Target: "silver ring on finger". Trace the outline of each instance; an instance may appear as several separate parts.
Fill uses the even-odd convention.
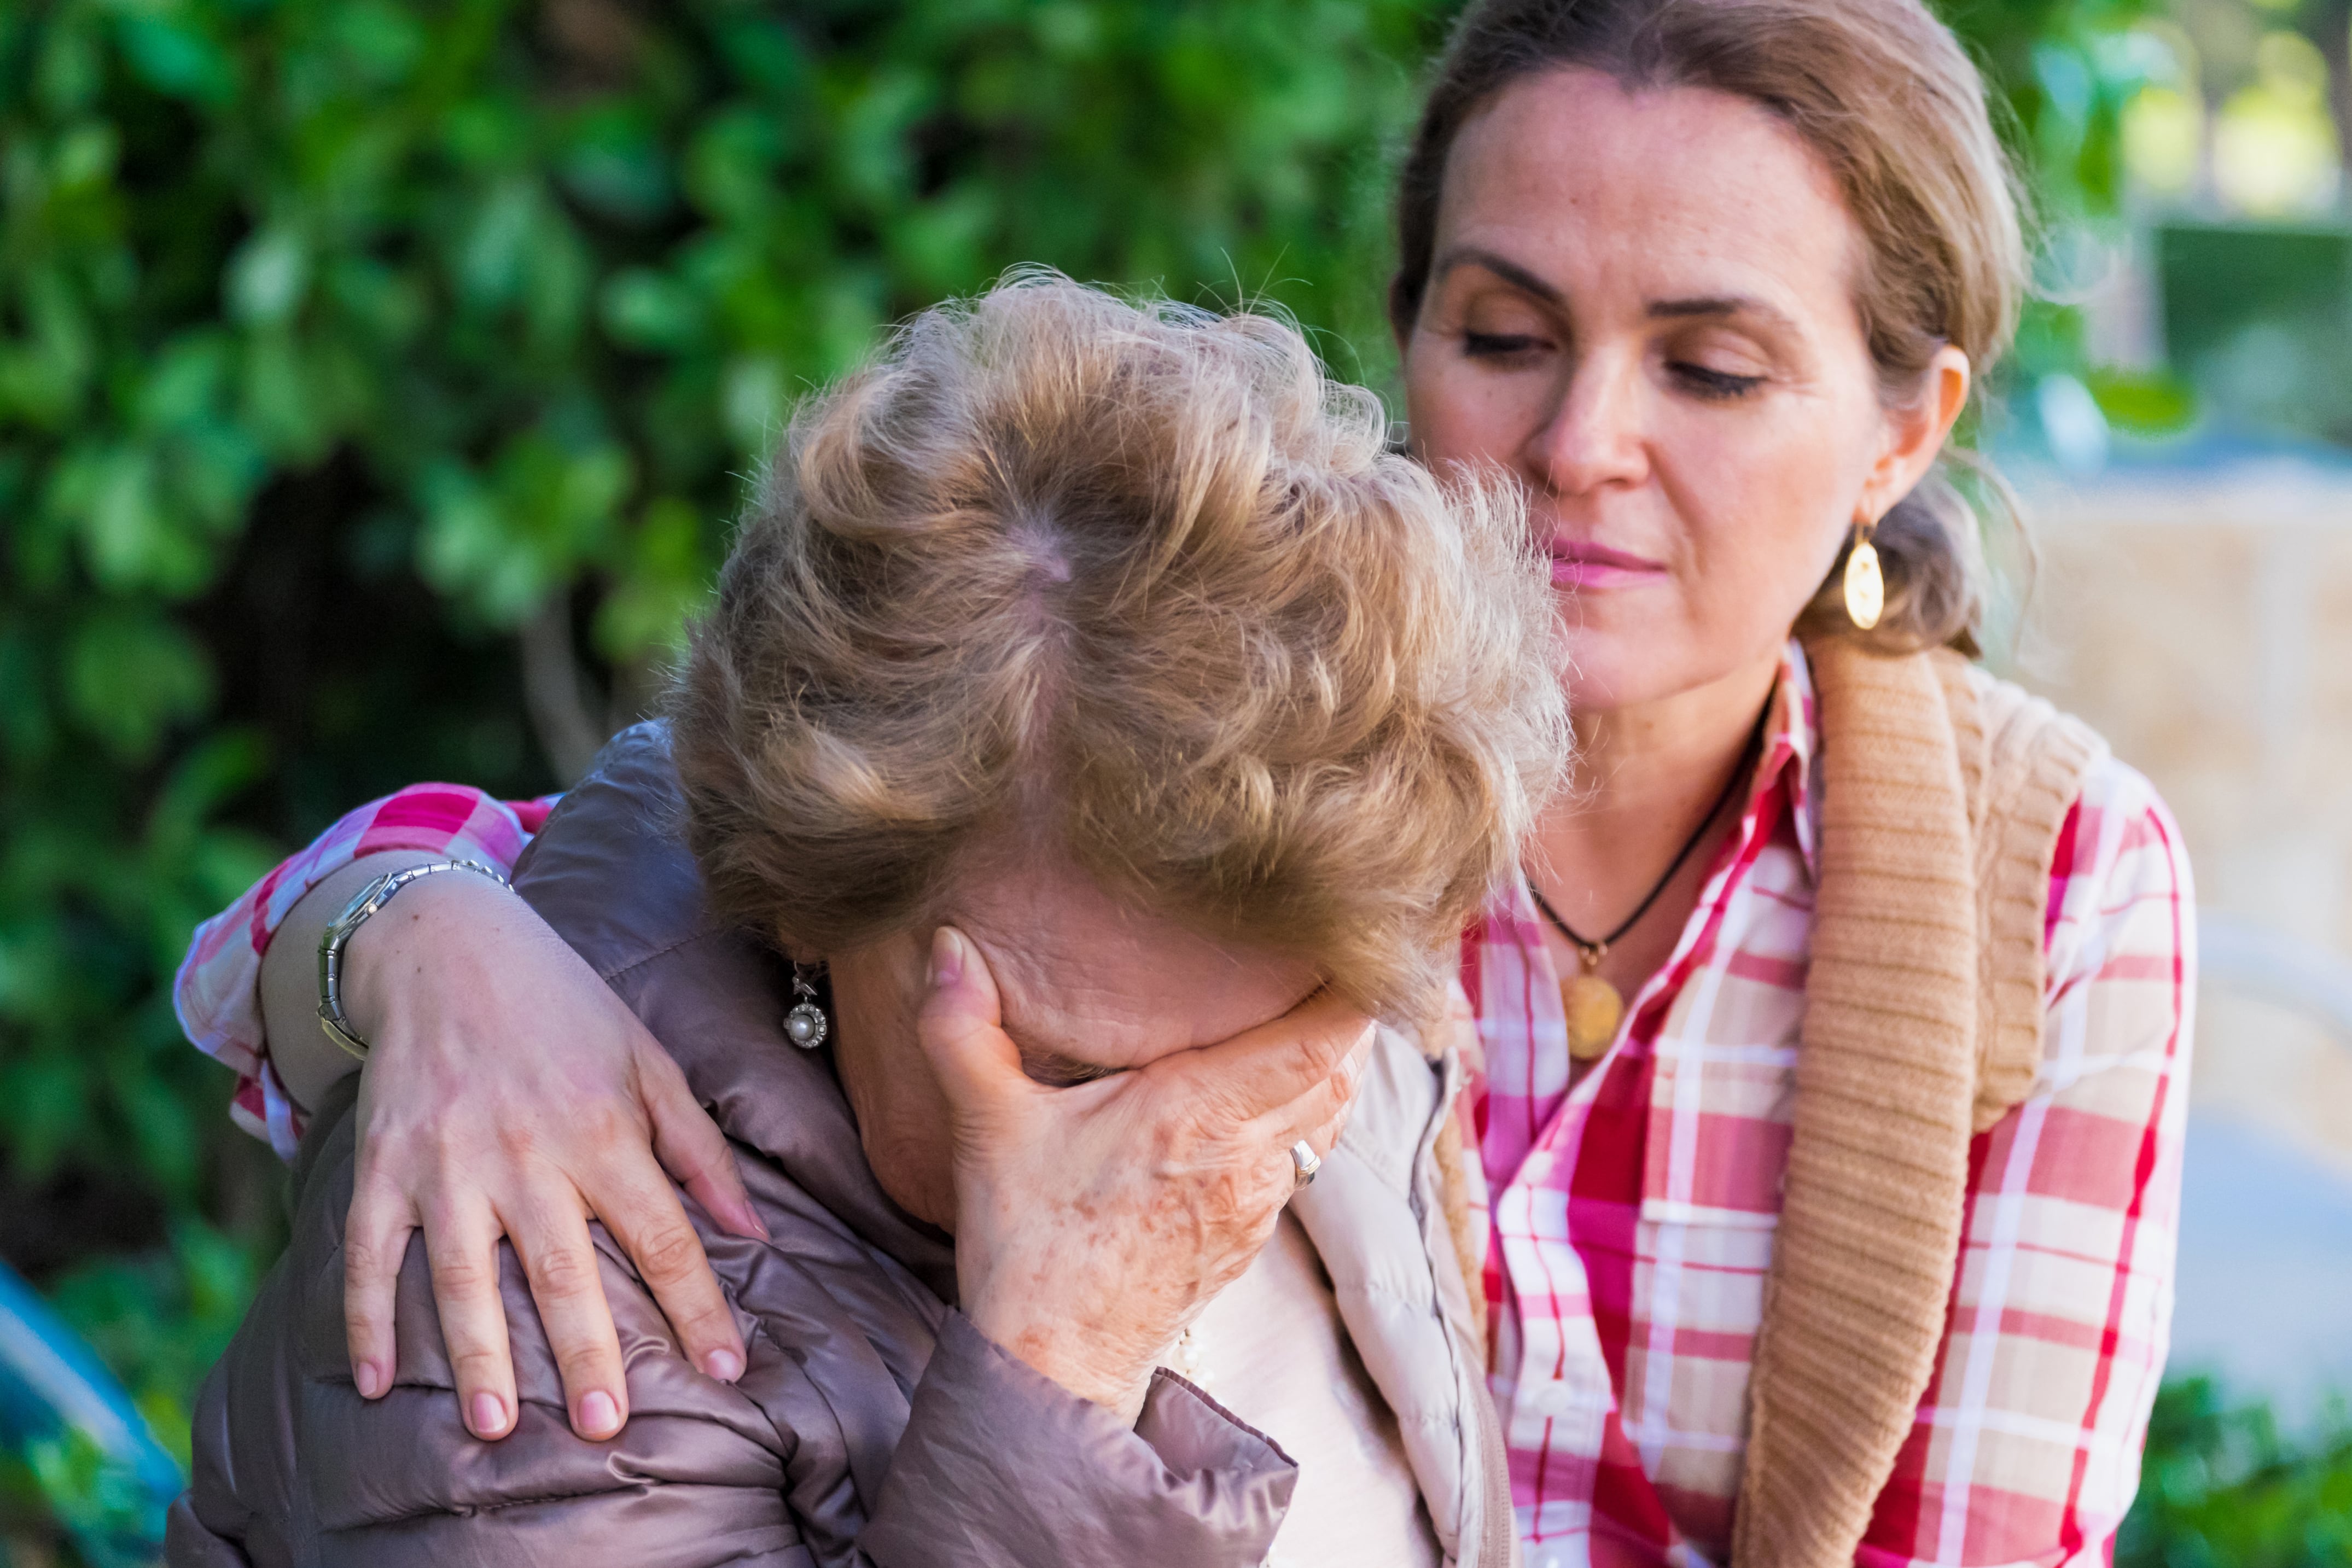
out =
[[[1293,1144],[1288,1154],[1294,1166],[1294,1191],[1303,1189],[1313,1182],[1323,1162],[1307,1142],[1302,1139]]]

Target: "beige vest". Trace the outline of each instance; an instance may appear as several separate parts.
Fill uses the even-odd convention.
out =
[[[1893,657],[1866,653],[1848,639],[1820,638],[1805,648],[1820,708],[1821,868],[1785,1196],[1750,1384],[1750,1429],[1732,1543],[1734,1568],[1846,1568],[1930,1383],[1958,1255],[1970,1140],[2032,1092],[2042,1050],[2043,923],[2057,834],[2106,745],[2084,725],[1945,650]],[[1456,1249],[1473,1282],[1484,1250],[1464,1197],[1458,1120],[1452,1118],[1437,1149]],[[1484,1343],[1484,1291],[1470,1291]]]

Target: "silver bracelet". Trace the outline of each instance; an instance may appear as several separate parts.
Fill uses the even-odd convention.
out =
[[[353,933],[407,884],[430,875],[457,870],[473,872],[497,882],[502,887],[511,887],[508,878],[495,868],[475,861],[452,859],[425,863],[380,876],[364,885],[322,935],[318,950],[320,1000],[318,1013],[324,1033],[341,1048],[364,1063],[371,1047],[351,1026],[341,1003],[340,983],[344,948]]]

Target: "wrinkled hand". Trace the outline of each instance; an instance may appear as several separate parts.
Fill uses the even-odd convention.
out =
[[[1340,1134],[1374,1030],[1364,1016],[1319,993],[1283,1018],[1215,1045],[1176,1052],[1133,1071],[1069,1087],[1043,1086],[1024,1073],[1017,1046],[1003,1030],[997,990],[977,949],[959,933],[944,927],[933,938],[931,990],[919,1019],[923,1046],[951,1106],[957,1210],[956,1251],[961,1309],[982,1333],[1066,1389],[1135,1419],[1154,1367],[1182,1327],[1257,1257],[1296,1187],[1290,1146],[1302,1138],[1325,1155]]]
[[[453,874],[422,880],[352,936],[346,952],[345,1009],[372,1048],[358,1094],[356,1183],[345,1236],[345,1317],[354,1382],[364,1397],[380,1397],[395,1379],[394,1284],[412,1233],[423,1229],[439,1315],[467,1428],[488,1439],[513,1429],[518,1399],[498,1281],[497,1242],[508,1238],[520,1260],[562,1378],[572,1425],[584,1437],[614,1434],[628,1416],[621,1358],[587,1224],[600,1219],[634,1260],[696,1367],[730,1382],[744,1368],[744,1344],[668,1176],[675,1176],[719,1223],[739,1234],[765,1237],[722,1134],[696,1101],[677,1067],[604,982],[520,900],[484,879]]]

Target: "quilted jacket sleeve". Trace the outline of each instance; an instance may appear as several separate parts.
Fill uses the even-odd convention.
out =
[[[778,1239],[759,1244],[699,1227],[745,1335],[750,1365],[734,1386],[703,1377],[682,1358],[656,1304],[611,1239],[597,1232],[603,1282],[626,1365],[632,1418],[615,1439],[589,1443],[570,1432],[558,1374],[520,1268],[503,1247],[501,1284],[520,1402],[516,1431],[497,1443],[478,1442],[461,1426],[421,1242],[410,1245],[397,1300],[398,1383],[382,1401],[362,1401],[351,1384],[341,1322],[341,1229],[352,1186],[352,1079],[323,1104],[292,1172],[299,1201],[289,1247],[198,1402],[194,1485],[173,1513],[168,1560],[178,1568],[330,1564],[384,1568],[799,1565],[858,1568],[1240,1568],[1263,1562],[1296,1483],[1289,1458],[1181,1380],[1162,1375],[1132,1429],[1006,1354],[902,1269],[879,1263],[808,1186],[747,1148],[744,1176]],[[710,1002],[724,976],[694,965],[719,942],[696,939],[692,897],[666,913],[646,865],[576,866],[594,919],[550,899],[566,936],[609,970],[631,964],[641,1013],[676,991]],[[673,996],[662,1027],[683,1026],[684,1004]],[[600,793],[584,786],[575,831]],[[666,988],[644,978],[665,962]]]

